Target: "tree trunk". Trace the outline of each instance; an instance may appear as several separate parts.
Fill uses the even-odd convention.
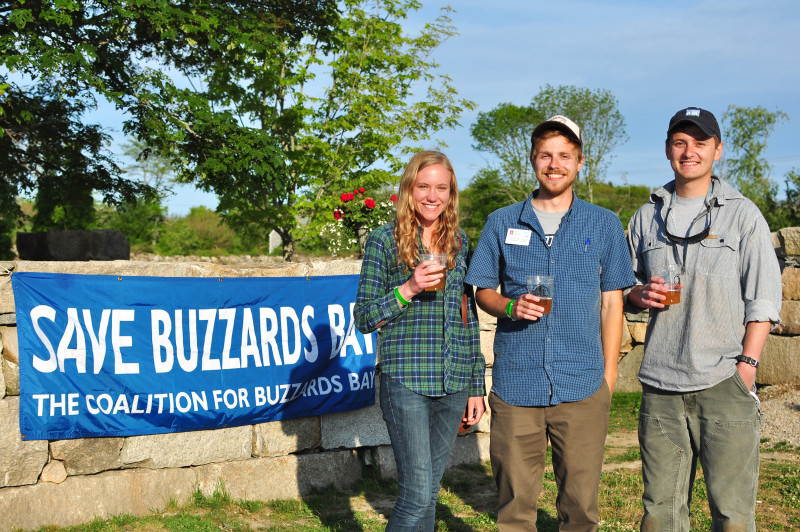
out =
[[[283,258],[285,262],[293,262],[294,248],[294,239],[292,233],[288,232],[278,231],[282,241],[283,253]]]

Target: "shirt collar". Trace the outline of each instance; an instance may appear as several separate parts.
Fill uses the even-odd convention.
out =
[[[732,186],[717,176],[712,175],[712,191],[709,200],[712,205],[724,205],[727,200],[736,199],[744,199],[744,196]],[[658,189],[651,194],[651,200],[655,203],[661,203],[665,206],[669,206],[671,200],[671,196],[675,189],[675,181],[673,180]]]

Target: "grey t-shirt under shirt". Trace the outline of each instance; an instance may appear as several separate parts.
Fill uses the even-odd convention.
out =
[[[704,209],[704,204],[705,196],[701,196],[692,198],[683,198],[679,196],[675,196],[675,201],[672,205],[669,223],[670,229],[675,228],[675,234],[685,237],[691,237],[690,230],[692,234],[698,233],[704,229],[704,225],[697,224],[692,231],[691,227],[692,223],[695,219]]]
[[[567,211],[557,212],[555,213],[542,211],[533,206],[533,210],[543,229],[545,234],[546,245],[550,248],[555,234],[563,218]]]

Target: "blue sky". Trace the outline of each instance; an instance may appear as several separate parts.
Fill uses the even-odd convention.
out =
[[[606,178],[620,184],[624,175],[629,183],[658,186],[672,178],[663,148],[668,119],[679,109],[700,105],[720,118],[729,105],[762,107],[787,113],[791,120],[776,127],[768,142],[767,156],[773,165],[772,178],[782,184],[784,174],[794,166],[800,169],[800,62],[797,51],[800,46],[800,3],[793,0],[723,0],[656,2],[634,1],[592,1],[456,0],[450,3],[458,12],[451,18],[461,34],[448,40],[436,54],[442,70],[451,76],[461,95],[478,103],[478,111],[487,111],[503,101],[525,106],[544,84],[608,89],[616,96],[627,123],[628,142],[617,148]],[[465,116],[462,129],[441,133],[462,188],[486,161],[485,155],[472,149],[468,129],[477,113]],[[431,17],[448,2],[428,1],[419,15]]]
[[[472,149],[469,127],[479,111],[488,111],[501,102],[527,105],[543,85],[574,85],[591,89],[608,89],[617,97],[630,140],[616,149],[606,178],[615,183],[643,184],[652,187],[663,184],[672,177],[662,148],[668,120],[677,110],[696,105],[712,111],[720,120],[728,105],[759,106],[788,113],[790,120],[777,126],[769,140],[766,155],[773,165],[772,178],[783,186],[783,175],[793,167],[800,169],[800,69],[800,3],[795,0],[678,0],[672,2],[560,0],[453,0],[449,2],[428,0],[409,22],[410,29],[436,17],[442,6],[451,5],[457,12],[451,17],[459,33],[438,49],[435,56],[443,72],[451,76],[460,95],[477,103],[478,109],[463,116],[461,128],[437,134],[448,146],[445,150],[453,162],[462,189],[479,168],[487,164],[486,155]],[[167,203],[170,214],[185,214],[194,205],[216,206],[216,197],[185,186]]]

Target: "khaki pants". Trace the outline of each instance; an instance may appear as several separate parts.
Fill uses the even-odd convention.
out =
[[[541,491],[548,438],[552,447],[553,467],[558,489],[556,504],[560,531],[595,531],[598,527],[599,513],[597,499],[610,407],[610,393],[605,379],[600,388],[590,397],[581,401],[544,407],[520,407],[507,404],[494,393],[490,393],[491,423],[490,452],[492,467],[499,493],[498,524],[499,531],[536,531],[537,500]]]

